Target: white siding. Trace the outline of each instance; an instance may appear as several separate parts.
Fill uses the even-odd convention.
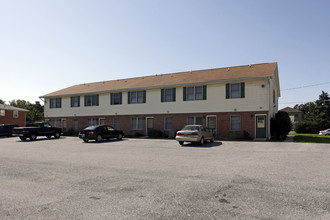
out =
[[[110,115],[155,114],[172,113],[191,113],[208,112],[259,111],[270,111],[270,103],[273,103],[272,84],[268,79],[256,80],[245,81],[245,98],[230,99],[226,99],[226,83],[210,84],[207,85],[207,100],[189,101],[183,101],[183,87],[176,87],[176,102],[161,102],[161,88],[146,90],[146,103],[138,104],[127,104],[127,92],[122,93],[122,105],[110,105],[110,93],[99,94],[99,106],[84,106],[84,96],[80,95],[80,107],[71,107],[71,101],[69,96],[66,97],[62,97],[62,108],[49,109],[49,99],[46,99],[45,108],[45,117],[57,117],[80,116],[86,116],[95,115],[93,116]]]

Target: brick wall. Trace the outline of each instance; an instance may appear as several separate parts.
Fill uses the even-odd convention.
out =
[[[48,118],[52,124],[52,120],[59,120],[66,119],[67,123],[67,130],[73,129],[73,121],[74,119],[78,120],[78,129],[81,130],[88,126],[87,124],[88,120],[93,118],[98,120],[101,118],[105,118],[105,124],[109,125],[114,126],[114,118],[119,118],[120,122],[120,129],[124,131],[125,134],[133,136],[137,133],[144,135],[146,135],[146,121],[148,117],[154,117],[154,129],[159,130],[173,136],[177,130],[179,130],[184,127],[187,123],[187,117],[193,117],[191,116],[199,117],[203,117],[203,125],[206,126],[207,120],[207,116],[216,116],[217,120],[217,138],[240,138],[244,137],[244,133],[247,132],[251,138],[255,138],[255,114],[269,114],[265,111],[263,112],[237,112],[215,113],[198,113],[176,114],[168,114],[146,115],[128,115],[106,116],[91,116],[77,117],[55,118]],[[240,131],[231,131],[230,118],[232,116],[240,116],[241,122],[240,127]],[[143,118],[143,130],[132,130],[131,125],[132,118]],[[165,117],[172,117],[172,131],[165,131]]]
[[[26,126],[26,112],[22,111],[18,111],[18,117],[16,118],[14,118],[14,111],[12,110],[5,110],[5,116],[0,116],[0,124],[16,124],[22,127]]]

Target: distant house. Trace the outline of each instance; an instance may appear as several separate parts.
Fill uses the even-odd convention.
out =
[[[0,104],[0,124],[16,124],[20,126],[26,126],[26,112],[28,112],[28,110],[11,106],[3,104]]]
[[[211,69],[148,76],[76,85],[41,96],[45,100],[44,111],[45,120],[64,129],[77,131],[87,126],[98,124],[108,124],[124,131],[125,135],[143,135],[148,136],[151,130],[159,130],[173,138],[176,131],[182,128],[187,124],[201,124],[213,130],[216,137],[221,138],[231,138],[250,137],[256,139],[270,139],[270,118],[275,116],[278,110],[278,99],[280,91],[277,62],[260,64]]]
[[[287,107],[282,109],[279,111],[287,112],[289,115],[290,119],[293,125],[294,124],[295,124],[299,122],[303,121],[304,115],[302,111],[289,107]]]

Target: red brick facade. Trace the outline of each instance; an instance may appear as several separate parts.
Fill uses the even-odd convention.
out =
[[[203,117],[203,125],[207,127],[207,116],[216,116],[216,132],[218,138],[241,138],[248,134],[250,138],[255,138],[255,114],[264,114],[268,115],[268,111],[257,112],[241,112],[209,113],[196,113],[174,114],[138,115],[128,115],[106,116],[86,116],[82,117],[50,118],[45,118],[51,121],[50,123],[54,124],[54,120],[58,120],[62,121],[64,118],[66,121],[66,130],[72,130],[74,125],[74,120],[78,120],[78,131],[88,126],[88,119],[96,119],[98,122],[100,118],[105,119],[104,123],[110,125],[114,126],[114,118],[118,118],[120,122],[119,125],[121,130],[123,130],[126,135],[134,136],[137,132],[142,135],[146,135],[146,122],[149,117],[154,119],[154,129],[159,130],[167,134],[171,137],[174,136],[176,131],[184,127],[187,123],[188,117]],[[240,116],[240,127],[239,131],[231,131],[231,116]],[[132,118],[143,118],[143,130],[132,130]],[[172,117],[172,131],[165,131],[165,117]]]
[[[25,111],[11,110],[3,109],[0,111],[4,111],[4,115],[0,115],[0,124],[16,124],[22,127],[26,126],[26,113]],[[18,111],[18,116],[16,117],[14,117],[14,111]]]

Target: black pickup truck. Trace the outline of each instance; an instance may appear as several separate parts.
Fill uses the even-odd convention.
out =
[[[31,140],[36,140],[37,136],[46,136],[47,138],[51,138],[51,136],[54,136],[56,138],[60,138],[60,137],[62,133],[62,129],[61,128],[53,127],[48,123],[34,123],[36,124],[32,124],[31,127],[22,127],[14,128],[13,131],[13,136],[19,136],[20,139],[24,141],[28,138]]]

